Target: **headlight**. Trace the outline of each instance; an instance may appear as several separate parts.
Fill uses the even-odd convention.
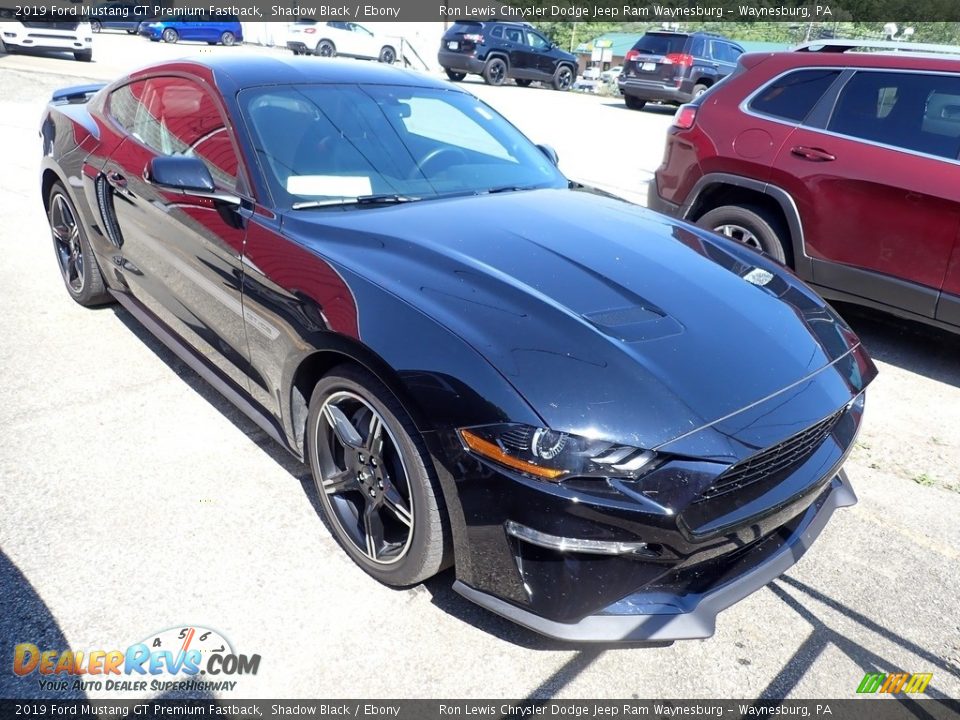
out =
[[[539,478],[559,482],[567,478],[584,476],[603,477],[636,478],[652,469],[655,454],[635,447],[622,445],[543,428],[517,424],[499,424],[495,425],[458,429],[458,434],[466,449],[501,466]]]

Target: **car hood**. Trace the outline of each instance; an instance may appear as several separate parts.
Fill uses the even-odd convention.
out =
[[[494,365],[551,428],[653,448],[762,401],[816,374],[859,344],[855,335],[822,300],[785,269],[748,248],[630,204],[584,191],[537,190],[503,194],[435,200],[390,207],[295,212],[284,219],[285,232],[330,260],[380,285],[453,331]]]

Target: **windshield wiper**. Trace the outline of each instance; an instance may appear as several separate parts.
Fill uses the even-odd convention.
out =
[[[482,191],[477,194],[495,194],[509,192],[513,192],[540,189],[536,186],[521,186],[506,186],[498,187]]]
[[[333,198],[318,200],[297,202],[292,205],[292,210],[310,209],[315,208],[335,206],[372,205],[387,205],[418,201],[423,198],[397,194],[374,194],[365,196]]]

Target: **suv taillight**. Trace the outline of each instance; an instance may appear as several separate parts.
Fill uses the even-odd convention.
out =
[[[464,34],[463,39],[467,41],[473,42],[476,44],[482,44],[485,37],[481,34]]]
[[[640,55],[639,51],[635,49],[629,50],[625,56],[625,62],[630,62],[636,59]]]
[[[694,59],[692,55],[684,53],[669,53],[664,58],[664,64],[676,64],[685,67],[689,67],[693,65]]]
[[[679,107],[675,114],[673,121],[673,126],[684,130],[692,128],[696,120],[697,108],[695,105],[685,104]]]

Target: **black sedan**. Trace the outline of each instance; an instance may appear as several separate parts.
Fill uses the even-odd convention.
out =
[[[69,88],[56,92],[42,120],[41,190],[60,271],[70,295],[84,306],[117,301],[312,470],[327,520],[341,546],[362,569],[390,586],[410,586],[454,564],[457,590],[480,605],[551,637],[592,641],[668,640],[711,636],[717,613],[779,575],[802,555],[837,508],[856,502],[842,466],[861,425],[865,389],[877,371],[856,337],[832,309],[781,266],[749,248],[568,181],[557,169],[555,152],[534,145],[487,105],[452,85],[391,67],[294,58],[207,57],[156,65],[107,85]]]

